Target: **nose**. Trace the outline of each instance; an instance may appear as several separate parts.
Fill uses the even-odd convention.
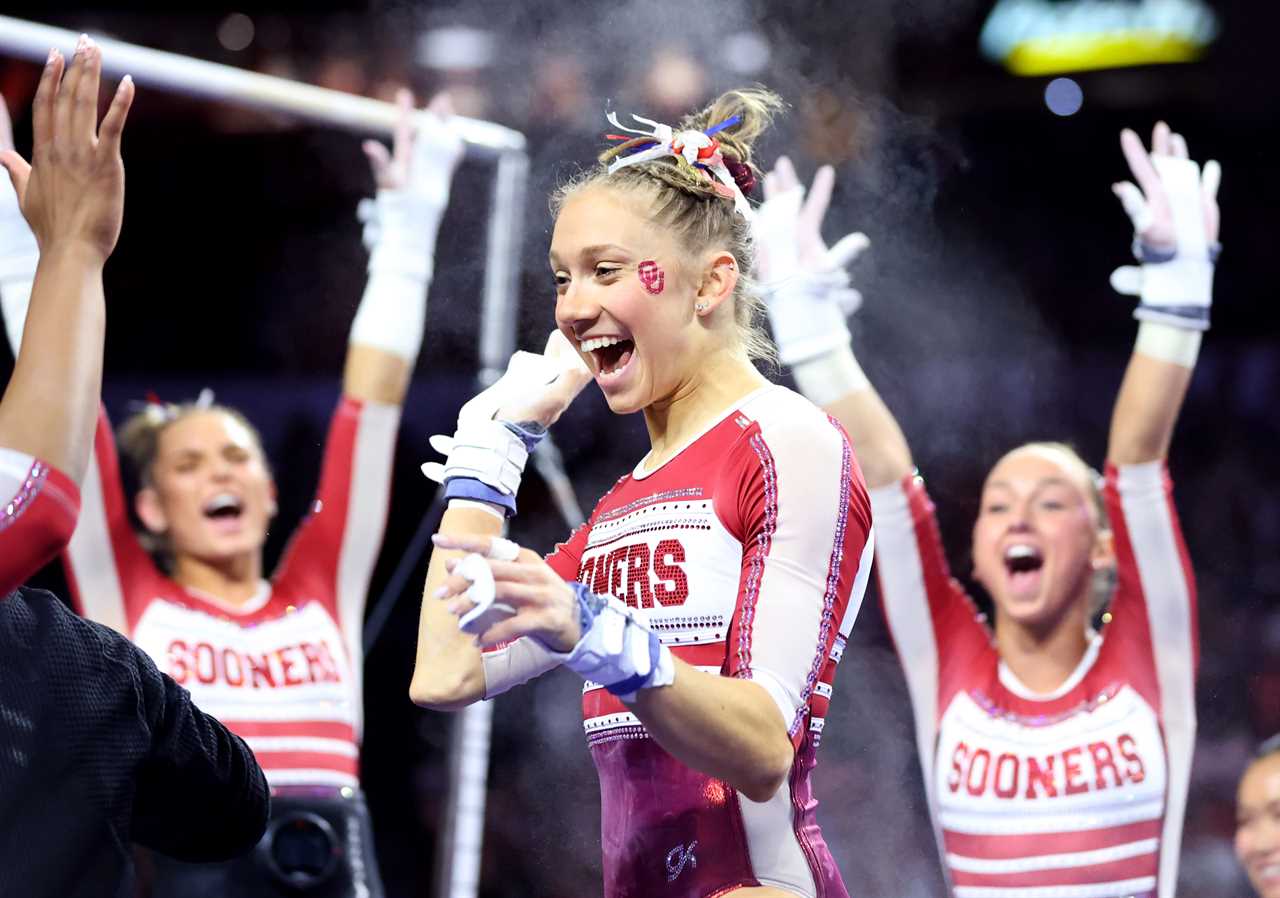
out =
[[[577,334],[585,333],[600,315],[601,307],[589,284],[584,284],[574,279],[557,298],[556,313],[557,320],[561,325]]]
[[[228,460],[220,456],[215,456],[214,460],[210,467],[211,477],[216,481],[225,481],[231,479],[232,469],[232,463]]]
[[[1019,500],[1012,503],[1009,527],[1010,532],[1026,532],[1031,530],[1031,505],[1030,500]]]

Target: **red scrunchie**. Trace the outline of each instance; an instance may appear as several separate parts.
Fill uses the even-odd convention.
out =
[[[751,166],[726,157],[724,157],[724,164],[744,196],[749,196],[756,186],[757,181]]]

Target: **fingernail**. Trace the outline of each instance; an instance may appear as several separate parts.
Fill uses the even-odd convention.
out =
[[[78,39],[75,48],[74,55],[78,56],[85,50],[88,45],[88,35],[82,33]]]
[[[47,60],[46,65],[52,65],[59,56],[58,48],[54,47],[50,48]]]
[[[123,88],[126,84],[131,85],[133,84],[133,80],[131,74],[125,74],[122,78],[119,86]]]
[[[438,599],[443,599],[448,593],[448,587],[441,586],[434,592],[434,597]]]

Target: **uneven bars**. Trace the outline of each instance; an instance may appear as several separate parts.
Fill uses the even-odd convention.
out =
[[[399,112],[393,104],[111,39],[93,36],[102,49],[103,73],[115,77],[131,74],[140,87],[151,86],[180,93],[288,114],[358,132],[392,134]],[[70,55],[79,33],[0,15],[0,53],[43,63],[51,47],[59,47]],[[456,116],[454,120],[469,150],[487,154],[524,151],[526,143],[522,133],[491,122]]]

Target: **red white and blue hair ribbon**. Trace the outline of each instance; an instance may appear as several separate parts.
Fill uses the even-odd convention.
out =
[[[735,116],[704,131],[690,129],[677,132],[670,126],[635,115],[630,116],[635,122],[649,127],[642,130],[621,125],[616,113],[607,113],[609,123],[621,131],[649,139],[636,141],[636,145],[631,151],[612,160],[608,168],[610,174],[620,169],[669,157],[702,171],[711,179],[718,193],[734,201],[735,210],[749,221],[753,216],[752,209],[743,191],[732,174],[720,149],[720,144],[711,135],[739,123],[739,117]],[[620,135],[609,135],[614,139],[628,139]]]

